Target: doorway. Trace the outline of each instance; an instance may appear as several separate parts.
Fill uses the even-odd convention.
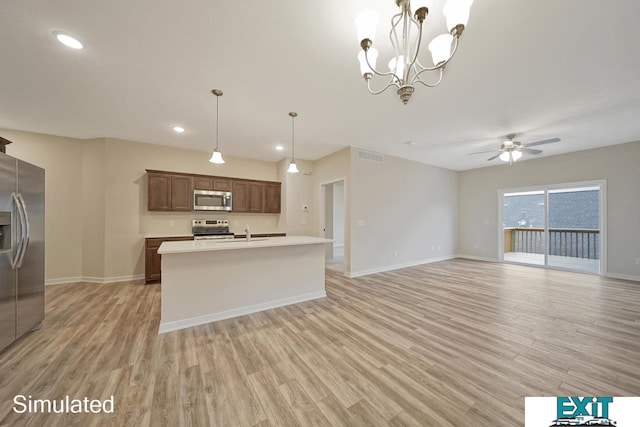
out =
[[[326,255],[325,259],[326,267],[337,271],[344,272],[345,260],[345,180],[339,180],[337,181],[321,184],[321,236],[333,240],[333,242],[326,245]]]
[[[556,185],[519,191],[503,190],[499,193],[500,208],[499,259],[505,262],[542,266],[557,269],[600,274],[604,271],[604,214],[604,182]]]

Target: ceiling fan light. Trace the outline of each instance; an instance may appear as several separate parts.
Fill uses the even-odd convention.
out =
[[[436,66],[446,61],[450,58],[451,54],[451,45],[453,41],[453,37],[450,33],[446,33],[436,37],[429,43],[428,48],[432,55],[433,62]]]
[[[519,160],[522,156],[522,152],[518,150],[516,150],[512,152],[513,161],[515,161]]]
[[[224,164],[225,162],[221,154],[218,149],[215,149],[213,152],[211,157],[209,161],[210,162],[214,164]]]
[[[373,43],[375,36],[376,28],[378,21],[378,14],[374,11],[370,9],[367,9],[358,14],[355,21],[356,21],[358,40],[360,42],[365,39],[370,39]]]
[[[364,75],[367,73],[373,73],[373,70],[369,66],[365,57],[365,51],[361,50],[357,55],[360,65],[361,74]],[[370,48],[367,53],[368,58],[369,62],[373,68],[376,68],[378,53],[377,49],[374,48]]]
[[[473,0],[447,0],[443,8],[443,13],[446,17],[447,27],[450,31],[458,25],[462,25],[466,28],[469,18],[470,10]]]
[[[505,162],[509,162],[510,158],[510,153],[506,151],[504,152],[502,152],[499,157],[500,159],[501,160]]]

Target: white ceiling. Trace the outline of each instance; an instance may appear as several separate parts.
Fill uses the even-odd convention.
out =
[[[636,0],[597,1],[593,0],[476,0],[458,52],[446,71],[443,83],[435,89],[419,86],[408,105],[403,105],[392,89],[379,96],[368,95],[355,58],[359,50],[353,17],[369,6],[381,15],[377,40],[382,65],[392,56],[384,41],[390,17],[396,10],[395,0],[310,1],[290,0],[193,0],[179,1],[135,0],[90,1],[84,0],[23,0],[1,2],[0,23],[2,69],[0,81],[0,127],[80,138],[110,137],[210,151],[215,143],[215,98],[209,90],[220,87],[221,152],[228,155],[276,161],[290,153],[291,126],[288,111],[296,111],[296,157],[314,160],[350,145],[461,171],[501,162],[486,162],[487,155],[471,155],[467,153],[497,148],[506,133],[517,133],[523,143],[554,137],[563,138],[561,143],[544,146],[544,156],[640,140],[640,25],[640,3]],[[445,0],[436,0],[427,24],[426,42],[446,29],[440,11]],[[51,34],[55,30],[64,30],[78,37],[87,48],[77,52],[59,44]],[[176,123],[187,129],[181,136],[170,130]],[[277,142],[286,145],[284,153],[273,150]]]

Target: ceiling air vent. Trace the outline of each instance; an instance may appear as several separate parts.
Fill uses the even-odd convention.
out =
[[[361,160],[374,161],[372,162],[383,163],[384,161],[384,156],[381,154],[364,150],[358,149],[357,152],[357,158]]]

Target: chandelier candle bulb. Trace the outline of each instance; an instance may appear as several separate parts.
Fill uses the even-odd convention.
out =
[[[431,41],[428,47],[432,55],[433,63],[437,66],[442,63],[446,62],[451,56],[451,47],[453,40],[453,36],[447,33],[436,37]]]
[[[371,74],[376,67],[378,53],[377,49],[373,48],[369,48],[367,52],[361,50],[358,54],[358,58],[360,65],[360,71],[363,76],[368,73]],[[368,63],[366,62],[368,58]]]
[[[469,18],[470,10],[473,0],[447,0],[443,8],[443,13],[446,17],[447,27],[450,32],[460,34],[467,25]]]
[[[359,14],[356,18],[357,31],[359,42],[366,39],[370,40],[372,43],[375,38],[376,27],[378,22],[378,16],[376,12],[370,9],[367,9]]]

